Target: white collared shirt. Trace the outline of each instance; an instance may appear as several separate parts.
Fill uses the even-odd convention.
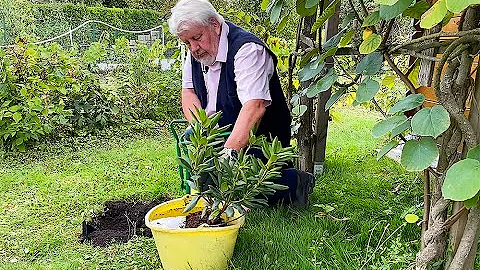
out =
[[[242,105],[248,101],[254,99],[262,99],[267,101],[267,105],[271,103],[271,97],[269,87],[269,82],[274,72],[274,66],[272,58],[263,46],[255,43],[245,43],[238,51],[234,58],[234,67],[235,79],[237,86],[237,94]],[[207,106],[205,109],[208,115],[213,114],[216,110],[216,106],[217,94],[222,64],[227,61],[228,43],[227,36],[229,32],[229,26],[224,22],[222,25],[218,50],[215,62],[209,66],[208,70],[204,76],[205,83],[207,90]],[[190,51],[188,51],[183,69],[182,80],[182,88],[193,88],[191,57]]]

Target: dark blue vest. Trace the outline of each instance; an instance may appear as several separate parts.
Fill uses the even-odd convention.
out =
[[[218,123],[221,127],[232,123],[232,128],[239,114],[242,105],[238,97],[234,71],[234,57],[243,44],[251,42],[264,46],[272,57],[276,68],[277,62],[277,58],[260,39],[253,34],[244,30],[230,22],[225,22],[229,25],[227,62],[222,64],[217,97],[216,109],[223,112],[222,117]],[[291,116],[284,96],[276,69],[269,83],[269,86],[272,102],[267,108],[256,133],[258,135],[264,135],[268,138],[278,137],[284,147],[290,145],[290,132]],[[206,109],[207,101],[207,92],[200,62],[199,62],[192,57],[192,76],[194,88],[196,94],[200,100],[202,108]]]

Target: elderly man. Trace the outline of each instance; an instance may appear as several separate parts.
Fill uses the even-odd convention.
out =
[[[225,152],[234,157],[237,151],[247,144],[250,131],[256,126],[256,135],[264,135],[268,138],[277,137],[284,147],[290,145],[290,132],[291,116],[281,87],[279,78],[275,68],[277,61],[276,57],[258,37],[225,20],[207,0],[180,0],[172,9],[172,15],[168,21],[170,32],[178,36],[186,45],[189,49],[183,70],[182,83],[182,107],[184,114],[188,121],[192,120],[191,112],[196,107],[201,107],[209,114],[219,111],[223,112],[222,117],[219,122],[220,126],[232,124],[233,128],[224,145]],[[314,184],[313,178],[310,174],[293,172],[291,168],[283,172],[280,183],[289,186],[289,191],[277,194],[275,198],[270,198],[270,202],[274,203],[279,200],[292,200],[295,205],[306,205]]]

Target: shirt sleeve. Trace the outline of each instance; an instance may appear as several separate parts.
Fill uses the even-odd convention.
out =
[[[237,94],[240,101],[243,104],[252,99],[262,99],[266,101],[268,106],[271,102],[271,98],[269,86],[269,82],[274,72],[274,66],[272,58],[263,46],[255,43],[245,43],[239,50],[235,56],[234,61],[234,67],[235,79],[237,86]]]
[[[193,85],[192,73],[191,56],[190,51],[188,51],[186,56],[185,61],[183,65],[182,80],[182,88],[194,88]]]

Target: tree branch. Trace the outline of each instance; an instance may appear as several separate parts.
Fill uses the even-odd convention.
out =
[[[389,53],[388,55],[385,51],[384,56],[389,65],[405,84],[409,89],[412,94],[414,94],[416,93],[416,89],[412,82],[408,79],[408,77],[403,74],[400,70],[394,63],[390,57]]]
[[[401,48],[411,45],[426,41],[428,40],[437,39],[441,37],[462,37],[468,35],[476,35],[480,34],[480,28],[476,29],[470,30],[467,31],[451,32],[440,32],[415,39],[409,41],[402,44],[396,46],[388,51],[390,53],[394,52]]]
[[[355,8],[352,0],[348,0],[349,4],[351,8],[354,12],[355,15],[357,19],[361,26],[362,23],[363,25],[363,21],[359,14],[356,10]]]
[[[478,204],[477,207],[470,210],[467,221],[461,241],[456,253],[452,261],[448,270],[463,270],[465,262],[466,262],[465,258],[467,258],[469,254],[471,249],[476,247],[473,247],[473,243],[475,243],[480,223],[480,207]]]
[[[434,76],[434,90],[436,95],[440,102],[447,110],[453,118],[454,118],[465,137],[465,141],[469,150],[477,144],[476,136],[472,127],[464,115],[462,107],[461,109],[455,101],[455,98],[451,92],[444,87],[440,87],[442,69],[446,62],[448,57],[453,51],[456,47],[462,44],[480,42],[480,35],[470,35],[468,36],[463,36],[457,39],[448,46],[443,55],[439,63]]]
[[[397,50],[401,53],[407,54],[417,58],[423,59],[431,61],[438,62],[440,61],[440,58],[426,55],[421,53],[417,53],[417,52],[413,50],[401,49],[399,50]]]

